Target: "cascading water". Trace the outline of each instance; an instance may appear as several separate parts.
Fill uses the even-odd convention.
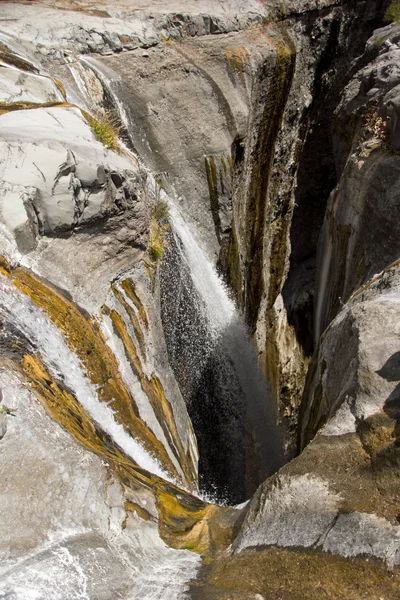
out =
[[[239,503],[251,496],[260,483],[283,464],[283,439],[276,423],[276,416],[270,391],[258,365],[257,357],[245,324],[220,277],[191,232],[175,201],[162,190],[158,191],[154,178],[149,173],[147,186],[150,194],[167,202],[170,210],[171,236],[160,270],[161,312],[169,359],[187,406],[197,437],[200,457],[199,462],[200,489],[215,499],[232,503]],[[99,78],[118,111],[129,135],[132,146],[138,150],[149,141],[138,137],[137,118],[123,93],[118,76],[99,61],[85,57],[84,62]]]
[[[276,416],[267,384],[258,367],[255,351],[243,321],[218,274],[196,241],[176,206],[169,200],[172,234],[160,271],[161,301],[162,318],[170,362],[181,388],[198,439],[200,459],[199,464],[200,489],[220,500],[237,503],[249,497],[264,479],[283,464],[283,440],[276,426]]]

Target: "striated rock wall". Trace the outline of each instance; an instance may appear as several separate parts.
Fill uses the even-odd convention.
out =
[[[281,39],[277,41],[278,54],[286,48],[291,58],[283,71],[272,71],[270,76],[257,77],[254,91],[246,136],[241,142],[242,152],[236,152],[236,175],[233,196],[233,223],[226,269],[248,319],[265,373],[272,386],[273,392],[288,433],[288,453],[294,452],[298,408],[302,397],[309,358],[313,351],[313,299],[315,283],[315,260],[317,240],[329,193],[336,182],[330,128],[330,120],[341,90],[348,77],[349,59],[361,52],[372,27],[383,11],[384,3],[363,4],[356,8],[351,4],[333,7],[286,20]],[[267,145],[268,152],[260,152],[259,141]],[[269,104],[269,93],[275,102]],[[269,129],[274,122],[276,129]]]
[[[267,2],[187,3],[184,8],[156,2],[141,5],[76,2],[72,11],[60,0],[55,7],[44,0],[33,5],[6,2],[0,28],[1,225],[0,376],[0,474],[5,483],[1,504],[5,525],[0,593],[23,600],[32,590],[42,598],[50,575],[49,598],[77,596],[93,598],[130,597],[182,597],[199,564],[193,556],[168,549],[162,542],[215,559],[192,586],[192,597],[245,598],[273,595],[291,598],[320,597],[320,587],[332,597],[373,597],[398,598],[399,531],[398,520],[399,425],[398,238],[398,26],[376,32],[362,58],[353,63],[384,10],[386,2]],[[294,454],[298,429],[300,455],[263,484],[246,506],[224,509],[205,503],[185,490],[197,491],[198,450],[182,394],[196,383],[211,445],[215,431],[231,429],[218,405],[219,388],[206,369],[203,382],[187,375],[199,359],[178,330],[167,331],[166,319],[188,303],[182,281],[171,291],[167,269],[159,273],[154,237],[166,223],[157,223],[153,213],[160,185],[168,191],[185,214],[209,256],[218,263],[247,318],[257,351],[287,431],[287,456]],[[258,413],[240,405],[229,447],[212,446],[205,459],[213,469],[222,450],[233,449],[224,461],[232,490],[243,494],[243,471],[248,473],[247,490],[255,488],[266,465],[259,440],[267,436]],[[155,181],[117,136],[102,138],[98,118],[117,108],[126,142],[155,173]],[[244,432],[249,444],[234,455],[235,443]],[[15,496],[29,495],[29,509],[15,504]],[[226,337],[227,345],[237,346],[237,336]],[[332,141],[329,128],[336,107]]]
[[[357,289],[399,257],[397,220],[399,164],[397,140],[397,117],[400,74],[397,66],[399,53],[398,44],[399,26],[393,25],[376,32],[368,43],[366,51],[370,58],[369,64],[358,71],[345,90],[335,115],[334,142],[337,170],[341,178],[330,198],[319,243],[319,253],[315,323],[315,337],[316,341],[343,305]]]

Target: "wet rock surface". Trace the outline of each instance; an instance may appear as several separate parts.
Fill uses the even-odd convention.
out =
[[[12,404],[17,410],[17,416],[11,419],[5,436],[0,440],[1,506],[2,533],[0,546],[1,566],[0,596],[7,598],[25,599],[33,594],[41,598],[63,599],[81,595],[92,598],[114,598],[116,593],[123,597],[140,594],[151,586],[154,594],[170,593],[172,597],[178,597],[185,591],[180,586],[180,569],[186,569],[186,577],[194,576],[197,566],[196,556],[188,552],[179,552],[166,547],[159,537],[155,523],[143,521],[136,512],[127,512],[127,501],[133,499],[112,474],[106,462],[77,443],[66,431],[54,426],[54,422],[34,395],[21,384],[16,377],[3,371],[0,376],[4,402]],[[165,579],[154,570],[146,572],[146,565],[156,557],[163,566]],[[142,565],[137,572],[127,570],[126,565],[130,563],[138,566],[141,560]],[[165,571],[167,556],[170,563],[170,574]],[[147,508],[151,511],[151,501],[147,499]]]
[[[1,257],[0,387],[1,569],[0,596],[11,600],[83,598],[102,600],[120,598],[260,598],[398,598],[399,594],[399,297],[398,198],[399,178],[399,25],[381,28],[365,43],[384,13],[386,2],[287,1],[284,5],[267,2],[164,2],[58,2],[3,2],[0,24],[0,175]],[[287,456],[299,455],[260,485],[248,503],[234,508],[215,507],[186,492],[197,490],[198,447],[188,413],[194,402],[193,423],[210,452],[200,455],[200,476],[209,475],[220,491],[229,476],[230,498],[241,498],[265,479],[268,443],[276,460],[273,436],[265,442],[264,414],[225,394],[246,359],[233,322],[208,356],[209,331],[203,327],[193,285],[184,286],[194,265],[167,264],[173,248],[159,248],[169,218],[154,216],[167,191],[186,216],[205,255],[220,267],[247,319],[256,350],[287,432]],[[97,118],[118,111],[117,131],[127,142],[104,143]],[[221,354],[231,366],[221,370]]]

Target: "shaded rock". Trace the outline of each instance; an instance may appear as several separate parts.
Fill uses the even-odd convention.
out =
[[[396,382],[400,380],[400,370],[396,360],[399,350],[397,331],[393,328],[393,324],[398,322],[399,268],[397,264],[377,276],[357,292],[323,334],[318,351],[314,358],[303,406],[301,434],[302,447],[344,402],[340,419],[335,426],[339,426],[340,420],[345,430],[350,426],[352,419],[344,416],[350,411],[354,417],[354,425],[358,425],[376,412],[384,410],[388,398],[395,397]],[[332,422],[328,427],[334,427]]]
[[[317,271],[317,287],[315,317],[315,343],[327,326],[340,310],[343,303],[375,274],[380,272],[400,256],[399,235],[399,203],[400,157],[380,148],[379,140],[364,143],[359,150],[349,157],[340,181],[330,198],[319,243]]]
[[[400,50],[400,25],[394,24],[375,31],[367,44],[364,61],[368,61],[367,65],[356,73],[344,90],[341,101],[336,111],[336,121],[334,131],[334,140],[335,158],[339,175],[342,171],[354,144],[359,144],[360,130],[366,124],[373,131],[374,123],[381,117],[385,122],[381,137],[387,137],[392,150],[399,151],[399,118],[400,70],[399,66]]]

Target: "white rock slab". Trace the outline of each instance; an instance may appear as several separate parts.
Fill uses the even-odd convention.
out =
[[[64,101],[63,95],[55,83],[51,78],[23,71],[16,68],[0,64],[0,102],[11,103],[27,102],[36,103],[60,102]]]

